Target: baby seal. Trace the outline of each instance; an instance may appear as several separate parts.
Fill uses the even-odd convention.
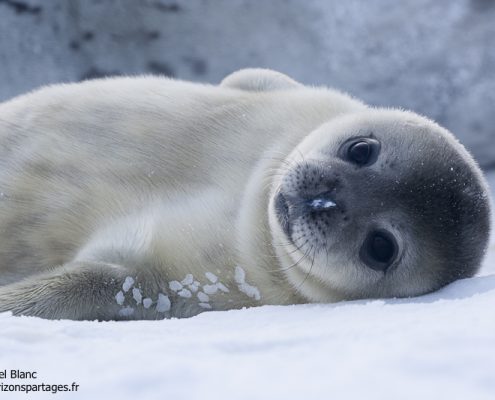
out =
[[[230,75],[218,86],[197,84],[158,77],[114,78],[48,87],[0,104],[0,311],[57,319],[153,319],[191,316],[207,310],[223,310],[257,305],[339,301],[348,299],[413,296],[431,292],[457,279],[473,276],[479,267],[488,241],[490,212],[487,186],[475,161],[445,128],[412,112],[368,107],[355,99],[331,89],[307,87],[282,74],[270,70],[248,69]]]

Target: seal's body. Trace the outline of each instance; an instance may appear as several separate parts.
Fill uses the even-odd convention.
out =
[[[364,297],[413,295],[433,290],[457,278],[472,275],[477,268],[486,245],[489,219],[485,185],[474,162],[461,146],[438,126],[412,113],[370,109],[358,101],[330,89],[305,87],[281,74],[265,70],[244,70],[227,77],[220,86],[202,85],[154,77],[104,79],[49,87],[0,104],[0,311],[51,318],[90,319],[148,319],[191,316],[205,310],[218,310],[265,304],[285,304]],[[452,146],[452,167],[462,184],[441,201],[457,201],[455,193],[466,190],[459,207],[470,206],[469,216],[454,215],[461,222],[448,226],[452,233],[476,232],[477,242],[460,240],[455,244],[466,246],[466,254],[445,253],[445,257],[461,257],[466,269],[458,267],[453,275],[440,273],[439,254],[433,247],[428,254],[435,263],[416,268],[418,249],[416,237],[429,229],[418,223],[412,231],[404,226],[411,209],[375,215],[373,223],[382,236],[381,261],[393,252],[407,263],[406,272],[391,274],[393,284],[382,284],[385,267],[369,268],[363,257],[348,257],[349,272],[344,274],[342,243],[323,238],[327,235],[356,237],[376,244],[362,217],[349,214],[353,203],[362,205],[355,195],[337,189],[359,181],[353,165],[345,165],[339,149],[351,138],[363,136],[369,141],[358,151],[380,159],[376,146],[390,154],[387,164],[399,179],[408,177],[412,168],[422,177],[421,159],[407,156],[414,133],[405,132],[420,130],[416,140],[424,141],[430,130],[436,146]],[[391,191],[395,208],[400,208],[403,191]],[[352,233],[357,220],[367,235]],[[407,138],[403,143],[390,132],[391,127]],[[372,275],[352,278],[359,268]],[[346,238],[349,251],[363,253]],[[390,239],[391,232],[399,236],[402,229],[407,231],[401,239]],[[440,223],[434,225],[439,235],[447,234]],[[355,175],[336,178],[333,171],[345,175],[348,169]],[[377,169],[365,179],[380,180]],[[375,192],[364,185],[361,189],[371,195]],[[429,204],[428,213],[442,205]],[[314,244],[315,234],[327,230]],[[326,190],[321,190],[319,180],[325,180]],[[422,199],[411,196],[413,206]],[[295,236],[306,233],[307,242]],[[343,220],[333,224],[334,214]],[[392,135],[392,148],[385,144]],[[426,154],[427,163],[435,154]],[[341,161],[332,166],[333,157]],[[388,217],[387,225],[378,221]]]

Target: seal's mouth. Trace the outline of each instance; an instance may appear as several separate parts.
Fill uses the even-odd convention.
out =
[[[275,196],[274,206],[277,219],[284,232],[289,239],[291,238],[291,227],[289,215],[289,206],[287,201],[284,195],[280,192]]]

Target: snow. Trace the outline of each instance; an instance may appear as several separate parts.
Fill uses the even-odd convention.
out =
[[[133,286],[134,282],[135,282],[133,278],[128,276],[129,277],[126,277],[122,287],[124,292],[128,292],[131,287]]]
[[[151,298],[146,298],[144,299],[143,300],[143,306],[146,310],[147,309],[152,305],[152,301],[153,302]]]
[[[218,277],[214,274],[210,272],[206,272],[205,275],[208,280],[212,283],[216,283],[218,281]]]
[[[119,311],[119,315],[123,317],[128,317],[132,316],[134,312],[134,308],[130,307],[131,306],[126,306]]]
[[[178,294],[179,296],[185,298],[191,298],[192,296],[192,292],[187,289],[183,289],[178,292]]]
[[[204,285],[203,287],[203,291],[207,294],[212,295],[210,294],[215,294],[218,290],[218,289],[217,285]]]
[[[436,293],[409,299],[365,300],[323,305],[269,306],[225,312],[206,312],[190,319],[154,321],[110,322],[49,321],[30,317],[14,317],[7,313],[0,314],[0,373],[5,370],[37,371],[37,380],[0,379],[0,383],[79,384],[79,392],[57,393],[57,399],[82,399],[97,398],[112,400],[168,398],[180,399],[268,399],[364,399],[368,400],[403,399],[495,399],[495,240],[492,239],[486,261],[480,274],[474,278],[458,281]],[[0,397],[11,399],[45,399],[53,395],[0,393]],[[158,298],[157,307],[166,308],[168,296]],[[145,298],[142,305],[151,306],[151,299]],[[495,188],[495,173],[488,178]],[[199,304],[207,309],[210,304],[203,302]]]
[[[117,304],[122,305],[123,305],[125,298],[125,297],[122,291],[119,291],[115,296],[115,297]]]
[[[198,299],[202,302],[204,303],[209,302],[209,297],[206,293],[200,292],[198,292],[197,295]]]
[[[236,265],[235,272],[235,280],[238,286],[238,289],[249,297],[254,298],[256,301],[261,299],[260,293],[258,288],[249,284],[245,281],[246,275],[245,277],[245,272],[242,267]]]
[[[178,291],[182,289],[183,287],[183,286],[180,282],[176,281],[173,281],[169,282],[169,288],[173,291]]]
[[[188,286],[190,291],[196,293],[201,285],[199,281],[195,281],[189,285]]]
[[[186,276],[181,282],[182,285],[193,285],[194,278],[192,274],[187,274]]]
[[[158,295],[158,299],[156,309],[159,312],[166,312],[170,310],[171,306],[171,302],[169,298],[165,295],[161,293]]]
[[[142,296],[141,292],[139,288],[133,288],[132,291],[133,297],[136,302],[136,304],[141,304],[142,300]]]
[[[219,282],[217,284],[217,288],[221,291],[225,293],[229,293],[229,290],[223,283]]]

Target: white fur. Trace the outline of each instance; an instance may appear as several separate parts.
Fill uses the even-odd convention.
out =
[[[271,212],[270,197],[277,182],[276,174],[285,168],[282,160],[319,150],[323,124],[345,115],[357,115],[370,109],[360,102],[331,89],[306,87],[277,72],[265,70],[242,70],[226,78],[219,87],[148,76],[133,78],[114,78],[47,87],[0,105],[0,278],[0,309],[53,318],[151,318],[192,315],[207,309],[224,309],[263,304],[286,304],[306,301],[337,300],[341,295],[330,290],[320,270],[308,280],[303,291],[294,290],[306,270],[293,270],[289,276],[282,271],[293,258],[272,244],[282,238]],[[105,304],[86,304],[75,297],[96,273],[102,276],[102,288],[96,292]],[[124,294],[119,290],[126,277],[132,277],[134,287]],[[168,284],[175,281],[183,287],[174,292]],[[348,279],[335,275],[336,281]],[[245,273],[241,283],[239,273]]]

